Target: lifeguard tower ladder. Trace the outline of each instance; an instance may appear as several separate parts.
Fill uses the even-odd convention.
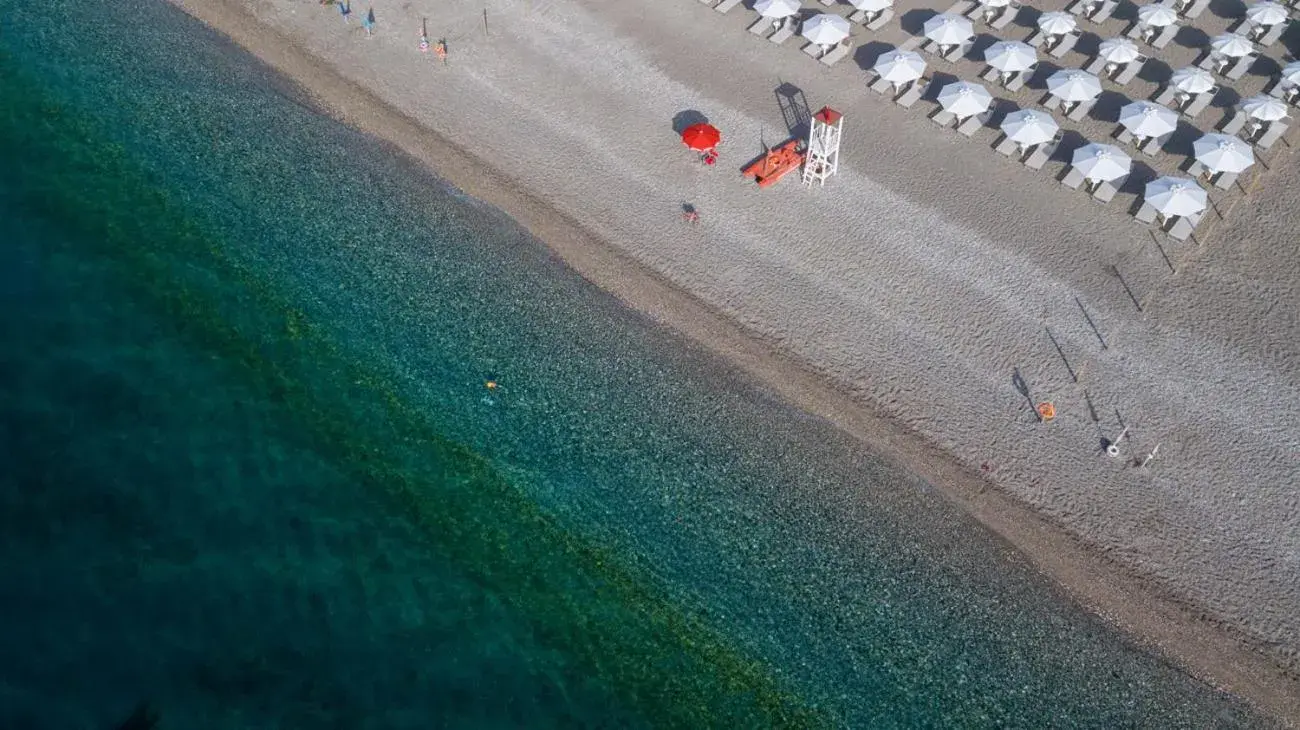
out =
[[[842,115],[829,107],[824,107],[811,117],[809,136],[803,173],[803,183],[810,186],[815,182],[824,185],[826,179],[837,172],[839,151],[842,128]]]

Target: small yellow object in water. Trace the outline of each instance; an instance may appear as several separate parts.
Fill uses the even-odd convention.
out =
[[[495,389],[498,385],[496,381],[492,380],[487,380],[489,381],[485,381],[485,386],[489,389]]]

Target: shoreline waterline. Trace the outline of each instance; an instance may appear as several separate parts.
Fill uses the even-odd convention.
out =
[[[974,517],[1008,541],[1077,600],[1148,646],[1174,659],[1193,675],[1293,721],[1300,716],[1297,682],[1247,646],[1248,640],[1163,596],[1156,585],[1125,572],[1022,505],[1011,500],[938,449],[842,394],[835,385],[748,335],[741,326],[725,318],[512,184],[506,176],[487,168],[455,145],[387,106],[265,26],[231,2],[171,1],[299,84],[333,117],[395,146],[471,196],[504,211],[543,242],[580,275],[632,307],[718,355],[789,402],[824,419],[932,483]]]

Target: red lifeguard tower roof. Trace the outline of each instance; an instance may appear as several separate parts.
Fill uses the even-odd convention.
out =
[[[832,125],[836,123],[843,115],[827,106],[817,112],[814,116],[817,120],[825,124]]]

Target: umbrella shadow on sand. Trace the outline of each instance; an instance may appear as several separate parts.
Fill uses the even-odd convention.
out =
[[[902,14],[899,18],[899,25],[908,35],[921,36],[924,32],[924,23],[940,13],[932,9],[913,9]]]
[[[702,113],[696,110],[688,109],[679,112],[673,117],[672,126],[674,133],[679,136],[689,127],[697,124],[708,123],[708,118]]]
[[[895,45],[880,41],[870,41],[859,46],[854,53],[854,61],[861,70],[871,72],[881,57],[895,49]]]

